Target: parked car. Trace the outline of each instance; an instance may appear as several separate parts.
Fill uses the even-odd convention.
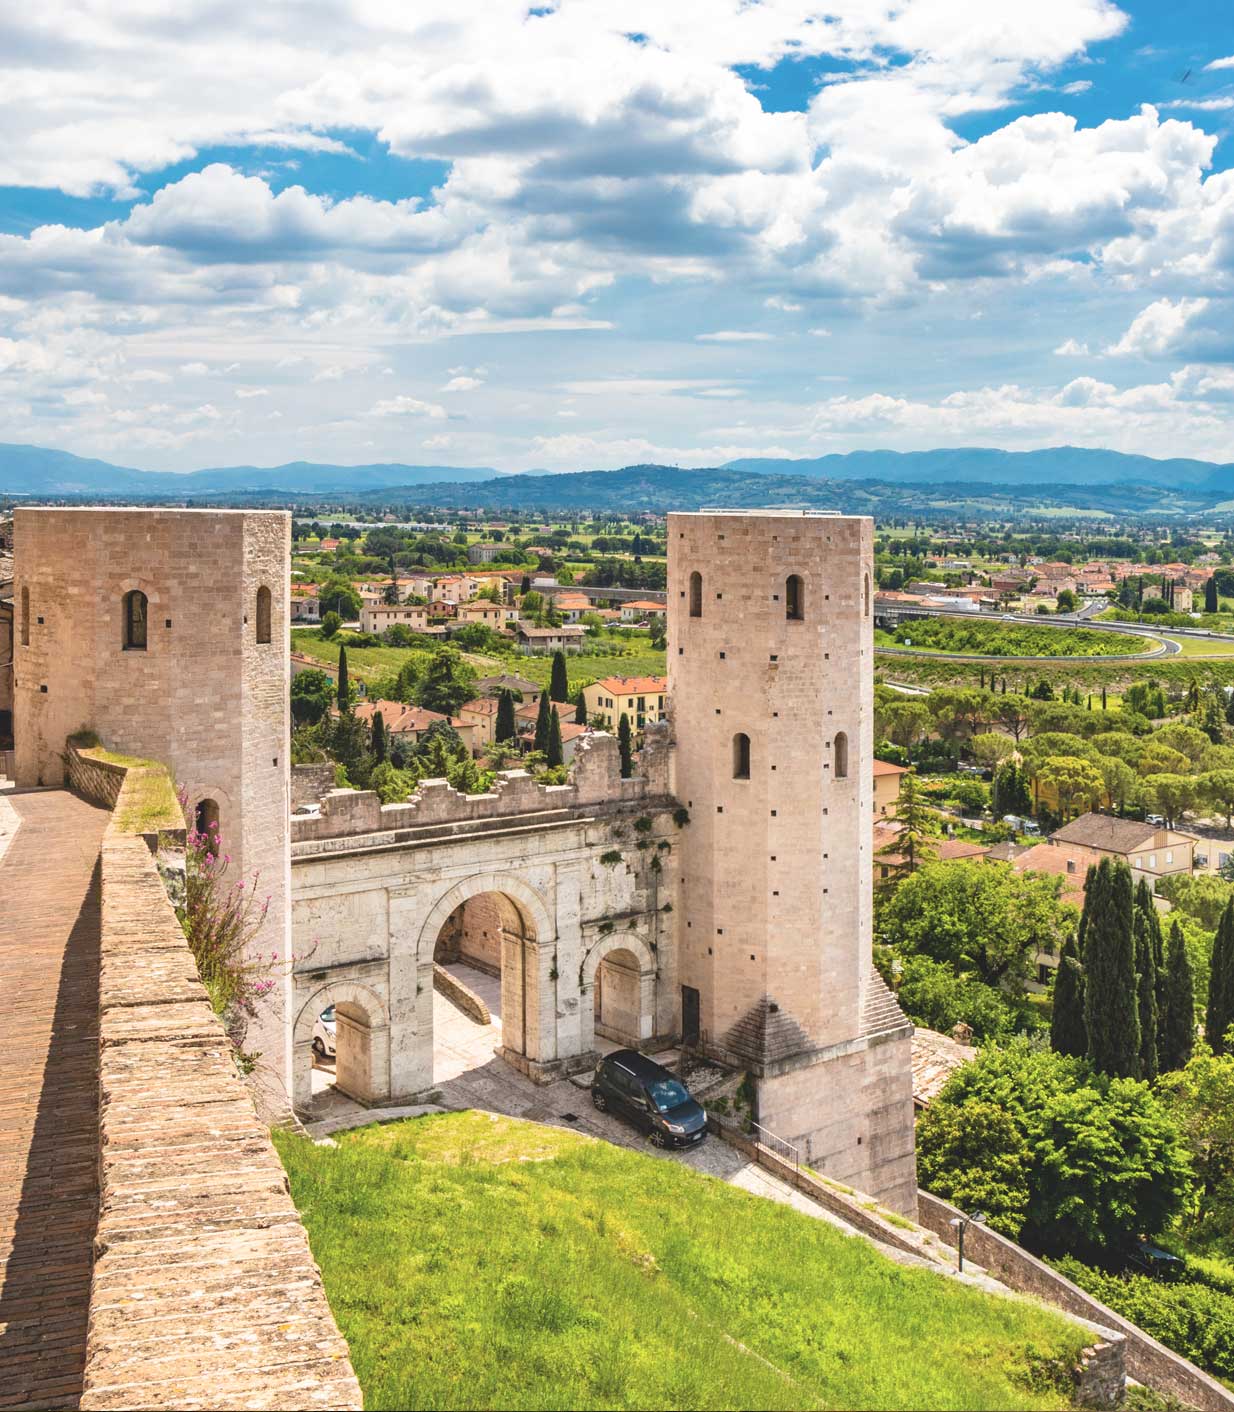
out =
[[[1164,816],[1154,813],[1145,814],[1145,823],[1151,825],[1158,827],[1163,827],[1166,823]]]
[[[1163,1281],[1171,1281],[1179,1278],[1185,1270],[1185,1260],[1144,1240],[1139,1240],[1129,1253],[1127,1259],[1130,1266],[1143,1273]]]
[[[595,1068],[591,1088],[593,1105],[601,1112],[611,1110],[649,1132],[652,1143],[658,1146],[686,1146],[701,1142],[706,1134],[706,1114],[678,1078],[667,1069],[635,1050],[623,1049],[602,1058]]]
[[[331,1005],[319,1015],[314,1025],[312,1048],[317,1059],[336,1058],[336,1026],[334,1005]]]

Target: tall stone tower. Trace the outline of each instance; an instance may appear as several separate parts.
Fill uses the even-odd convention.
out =
[[[290,876],[288,770],[289,726],[289,579],[290,517],[286,512],[28,508],[15,511],[14,725],[17,781],[23,785],[63,783],[65,738],[84,726],[115,751],[166,764],[199,822],[217,821],[235,880],[258,874],[260,895],[270,899],[260,941],[264,954],[287,958]],[[270,1108],[286,1106],[291,1043],[283,1015],[291,980],[288,975],[276,988],[249,1031],[244,1047],[261,1052]]]
[[[668,662],[675,735],[675,792],[691,813],[683,838],[678,923],[683,1035],[756,1078],[757,1120],[817,1168],[909,1213],[916,1207],[910,1026],[872,965],[873,522],[869,519],[794,511],[731,511],[668,516]]]

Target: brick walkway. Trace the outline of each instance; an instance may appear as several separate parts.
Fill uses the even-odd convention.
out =
[[[63,791],[6,796],[21,824],[0,865],[0,974],[3,978],[3,1052],[0,1056],[0,1408],[76,1408],[81,1393],[93,1241],[97,1214],[99,899],[97,857],[108,815]]]

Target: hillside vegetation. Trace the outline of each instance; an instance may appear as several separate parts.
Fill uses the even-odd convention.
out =
[[[876,646],[909,646],[917,650],[1003,657],[1081,657],[1141,654],[1152,651],[1154,644],[1142,637],[1092,629],[994,623],[941,617],[915,619],[901,624],[894,631],[878,630],[875,635]]]
[[[319,1147],[289,1132],[274,1133],[338,1322],[349,1343],[368,1408],[1057,1408],[1070,1406],[1070,1369],[1085,1337],[1078,1327],[1039,1307],[989,1296],[925,1271],[904,1269],[825,1223],[743,1192],[678,1164],[611,1146],[577,1134],[473,1111],[374,1126],[339,1135],[337,1148]]]

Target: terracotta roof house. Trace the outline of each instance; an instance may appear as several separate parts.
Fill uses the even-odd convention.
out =
[[[894,814],[899,798],[901,776],[909,772],[907,768],[875,758],[873,762],[873,808],[876,816],[886,816]]]
[[[482,696],[497,697],[503,689],[516,694],[516,700],[521,696],[523,702],[537,703],[542,692],[540,686],[531,680],[513,674],[502,674],[480,678],[476,683],[477,693]]]
[[[536,627],[523,623],[518,623],[518,638],[520,649],[524,654],[533,655],[551,653],[558,650],[572,652],[580,650],[586,629],[574,624],[566,624],[559,627]]]
[[[373,717],[380,710],[388,737],[394,742],[402,739],[415,742],[437,721],[446,722],[456,730],[469,752],[474,750],[475,725],[457,717],[451,717],[423,708],[389,700],[369,700],[355,706],[355,717],[371,727]]]
[[[1079,816],[1050,835],[1049,844],[1053,846],[1073,846],[1122,859],[1128,863],[1135,878],[1145,877],[1153,884],[1157,876],[1192,871],[1195,838],[1158,825],[1091,812]]]
[[[936,1097],[956,1070],[977,1056],[976,1047],[939,1032],[918,1027],[914,1031],[912,1042],[912,1081],[914,1107],[923,1110]]]

